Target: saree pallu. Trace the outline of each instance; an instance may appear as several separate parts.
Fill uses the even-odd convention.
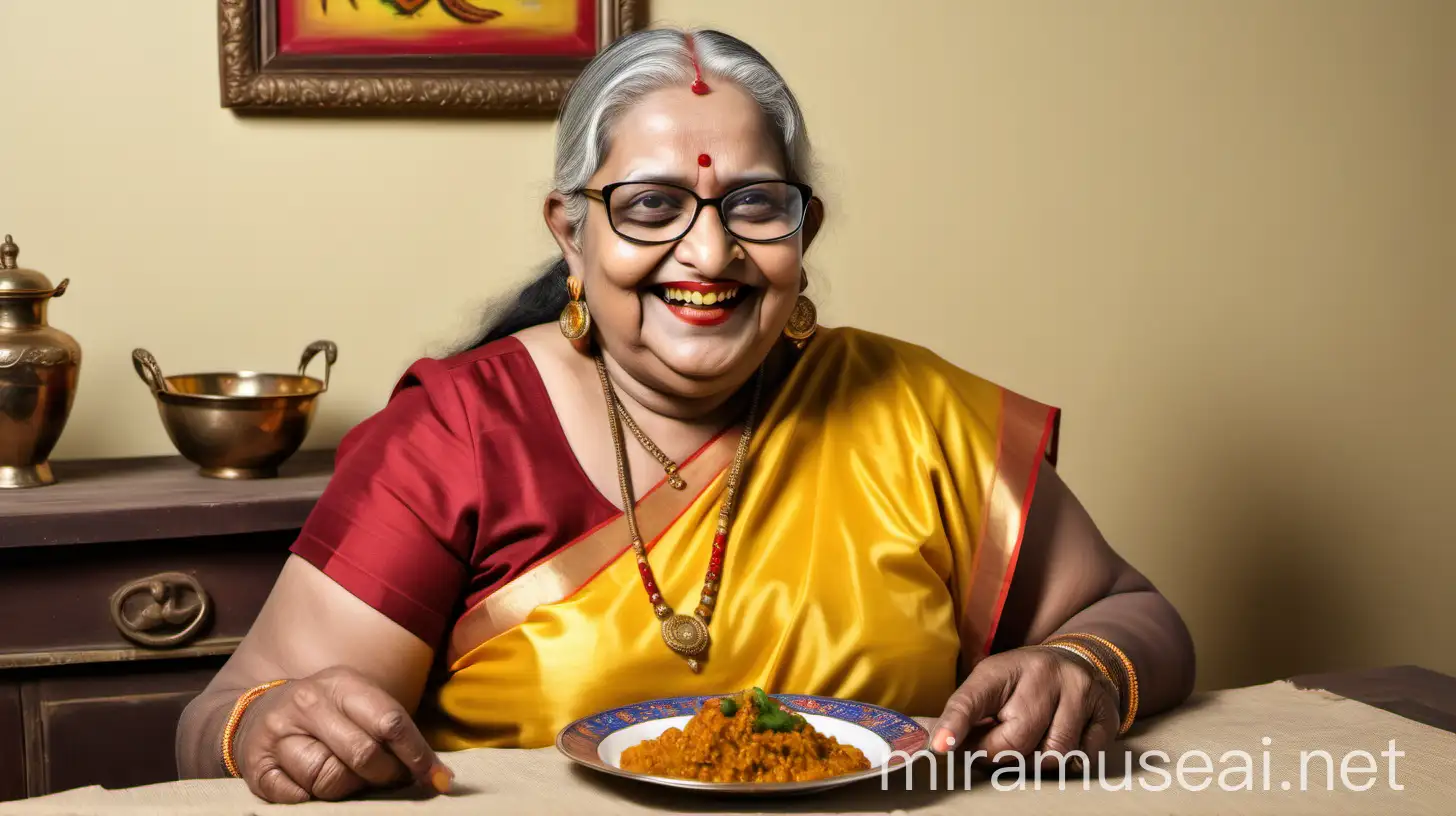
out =
[[[1012,577],[1039,465],[1054,454],[1058,411],[964,372],[923,348],[853,329],[821,329],[765,410],[754,436],[729,537],[707,657],[698,675],[668,648],[641,584],[623,516],[616,516],[481,600],[461,617],[450,636],[448,677],[431,691],[421,710],[426,734],[437,748],[544,746],[570,721],[611,707],[659,697],[729,692],[748,687],[855,699],[914,714],[937,714],[956,685],[989,650]],[[728,430],[682,464],[687,490],[657,487],[638,501],[639,523],[664,600],[686,614],[697,605],[738,429]]]

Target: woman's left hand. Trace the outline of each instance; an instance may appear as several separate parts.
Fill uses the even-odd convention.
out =
[[[1120,722],[1115,686],[1089,663],[1061,649],[1031,646],[991,655],[976,665],[967,679],[951,697],[931,735],[931,748],[941,752],[952,750],[985,751],[986,758],[999,763],[1007,759],[996,755],[1009,750],[1032,760],[1034,752],[1066,754],[1079,749],[1092,761],[1115,740]],[[1046,760],[1055,764],[1056,755]]]

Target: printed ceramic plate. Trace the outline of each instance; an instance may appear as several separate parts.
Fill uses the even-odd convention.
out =
[[[660,785],[719,793],[741,793],[783,795],[824,790],[894,772],[906,763],[904,755],[891,756],[893,750],[911,754],[926,747],[929,737],[925,728],[910,718],[885,708],[847,700],[794,694],[771,695],[785,708],[801,713],[815,730],[861,750],[872,765],[869,770],[819,780],[778,783],[715,783],[646,775],[623,770],[619,760],[624,750],[643,741],[656,738],[670,728],[682,728],[706,701],[730,695],[721,694],[660,699],[616,708],[578,720],[559,732],[556,742],[558,749],[573,761],[602,772]]]

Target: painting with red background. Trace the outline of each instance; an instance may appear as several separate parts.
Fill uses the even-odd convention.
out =
[[[592,0],[266,0],[276,4],[278,41],[277,50],[280,55],[483,55],[569,57],[589,58],[596,53],[597,3]]]

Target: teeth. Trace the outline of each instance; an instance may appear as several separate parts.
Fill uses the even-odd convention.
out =
[[[674,302],[699,306],[710,306],[724,303],[738,296],[741,287],[737,287],[727,290],[705,293],[691,290],[669,287],[665,287],[663,291],[665,298]]]

